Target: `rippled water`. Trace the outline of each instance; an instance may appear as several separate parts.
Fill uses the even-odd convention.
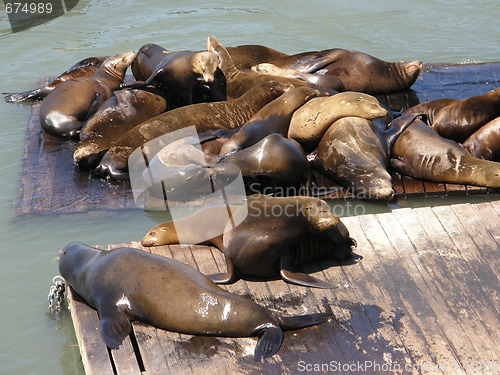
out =
[[[419,59],[425,62],[471,62],[500,60],[500,8],[497,0],[443,0],[357,1],[323,0],[297,1],[293,0],[211,1],[186,0],[179,2],[153,0],[145,2],[108,0],[90,1],[81,0],[72,11],[60,18],[27,31],[11,34],[5,11],[0,10],[0,92],[17,92],[31,89],[40,77],[59,74],[75,62],[89,56],[108,55],[137,49],[147,42],[157,43],[169,49],[203,49],[208,35],[216,35],[221,43],[228,46],[243,44],[263,44],[288,53],[339,47],[359,50],[389,61]],[[17,193],[19,173],[29,106],[22,104],[6,104],[0,101],[1,114],[0,121],[0,238],[1,242],[0,284],[2,313],[0,323],[0,374],[83,374],[72,326],[68,315],[56,322],[48,316],[45,298],[53,276],[57,274],[57,265],[53,258],[61,247],[74,240],[95,244],[123,243],[141,238],[147,229],[162,218],[139,212],[103,216],[55,215],[18,219],[12,217],[12,205]],[[419,205],[451,203],[440,198],[413,201]],[[386,205],[372,203],[364,206],[366,210],[381,211],[388,209]],[[483,199],[478,196],[464,199]]]

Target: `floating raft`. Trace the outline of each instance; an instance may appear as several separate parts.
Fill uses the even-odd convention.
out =
[[[250,295],[256,302],[282,315],[332,312],[335,318],[322,325],[286,332],[282,347],[276,355],[260,364],[252,360],[256,338],[220,338],[185,335],[161,330],[139,322],[133,322],[133,332],[118,350],[108,350],[98,332],[99,322],[96,311],[89,307],[75,294],[68,290],[70,307],[86,375],[137,374],[301,374],[306,373],[377,374],[491,374],[500,372],[500,338],[498,334],[500,324],[499,265],[498,251],[500,247],[500,200],[489,203],[456,205],[431,208],[397,209],[389,213],[342,218],[358,245],[355,251],[357,259],[344,263],[326,262],[309,264],[302,270],[339,287],[331,290],[309,288],[288,284],[280,280],[266,281],[241,281],[224,287],[230,292]],[[226,266],[218,249],[200,246],[181,248],[177,246],[162,246],[146,250],[184,262],[204,273],[224,272]],[[108,246],[112,248],[126,246],[141,248],[138,243]]]
[[[14,206],[14,217],[30,214],[59,213],[83,213],[106,210],[120,210],[136,208],[129,183],[113,184],[92,177],[91,173],[78,171],[73,164],[72,157],[75,143],[62,140],[42,131],[39,122],[40,103],[33,103],[25,139],[25,145],[19,182],[18,196]],[[426,64],[422,73],[410,91],[386,95],[377,96],[380,101],[394,110],[406,109],[421,102],[441,98],[449,98],[462,99],[466,97],[483,94],[500,86],[500,62],[466,65]],[[459,185],[430,183],[416,180],[393,173],[394,188],[398,197],[406,197],[414,195],[487,193],[487,188]],[[317,182],[322,186],[329,187],[337,185],[320,175]],[[339,188],[339,192],[329,198],[345,198],[350,196],[350,192]]]

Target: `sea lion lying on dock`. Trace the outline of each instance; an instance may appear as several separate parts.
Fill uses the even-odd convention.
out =
[[[229,225],[225,216],[216,214],[228,209],[225,205],[209,207],[183,219],[183,227],[189,228],[189,223],[193,223],[191,232],[183,233],[181,238],[175,230],[176,223],[172,221],[160,224],[151,229],[141,241],[143,246],[153,246],[174,244],[181,240],[188,244],[194,239],[199,240],[201,231],[207,232],[202,243],[217,247],[225,256],[227,272],[222,274],[210,275],[211,279],[218,283],[234,283],[240,275],[267,278],[280,275],[283,280],[299,285],[322,288],[332,288],[332,285],[297,271],[297,266],[308,261],[326,259],[344,260],[352,257],[352,248],[356,243],[349,235],[348,231],[340,219],[332,214],[324,201],[310,197],[271,197],[263,195],[250,195],[245,206],[240,209],[248,209],[247,217],[239,224],[221,234],[213,231],[218,217],[222,220],[222,226]],[[204,222],[208,225],[195,225]],[[239,216],[237,211],[233,216]]]
[[[277,353],[283,341],[283,330],[291,330],[327,322],[331,314],[323,313],[289,317],[282,317],[255,303],[249,298],[229,293],[217,285],[197,270],[175,260],[132,248],[119,248],[107,251],[99,250],[75,241],[61,250],[59,258],[59,270],[61,275],[76,293],[98,312],[100,323],[100,333],[106,345],[112,349],[118,349],[125,337],[131,333],[131,320],[138,320],[162,329],[188,334],[230,337],[240,337],[259,336],[254,355],[255,361],[260,361]]]

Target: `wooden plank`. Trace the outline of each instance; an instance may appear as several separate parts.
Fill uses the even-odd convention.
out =
[[[85,371],[86,375],[115,375],[110,357],[108,353],[108,349],[104,343],[99,333],[99,319],[96,311],[92,309],[68,286],[67,291],[68,299],[72,318]]]
[[[426,181],[424,181],[423,186],[424,186],[425,196],[440,195],[444,195],[446,192],[445,184],[441,183],[437,183]]]
[[[450,184],[448,183],[446,184],[445,185],[446,191],[446,195],[465,195],[467,191],[465,185],[454,184]]]
[[[447,335],[459,340],[457,333],[453,331],[455,327],[443,328],[442,326],[448,316],[443,316],[442,308],[432,292],[428,287],[425,279],[421,273],[421,266],[416,261],[415,256],[400,258],[404,254],[411,254],[415,249],[406,237],[388,237],[376,217],[372,215],[366,215],[359,218],[360,224],[373,247],[381,250],[383,257],[383,266],[395,285],[395,296],[399,297],[400,304],[419,330],[421,330],[429,348],[431,356],[435,360],[428,365],[439,363],[449,363],[458,369],[457,373],[464,373],[460,363]],[[406,216],[411,219],[411,210],[399,209],[392,212],[399,212],[398,219],[401,223],[401,218]],[[392,240],[397,240],[397,247],[392,244]],[[417,225],[414,229],[421,232],[421,228]]]

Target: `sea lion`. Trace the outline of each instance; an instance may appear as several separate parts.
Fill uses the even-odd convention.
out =
[[[243,45],[239,46],[226,48],[230,55],[236,67],[241,70],[248,70],[256,65],[285,58],[291,55],[261,45]]]
[[[28,99],[35,100],[40,100],[44,98],[56,87],[63,82],[74,78],[88,76],[96,72],[97,70],[108,57],[90,57],[76,63],[60,75],[45,86],[32,90],[19,93],[3,93],[5,95],[5,101],[10,103],[23,101]]]
[[[256,143],[268,135],[274,133],[278,133],[285,137],[287,136],[290,122],[292,116],[295,111],[309,100],[318,96],[322,95],[318,90],[305,86],[307,87],[297,87],[292,89],[269,103],[260,110],[244,125],[222,145],[219,153],[222,155],[238,151]]]
[[[445,183],[465,184],[495,188],[500,188],[500,163],[475,158],[465,151],[459,144],[452,140],[443,137],[438,134],[421,119],[426,115],[410,114],[414,118],[410,125],[405,129],[395,141],[391,153],[391,166],[399,173],[423,180]]]
[[[357,91],[372,94],[385,93],[406,90],[410,88],[416,80],[422,70],[423,66],[422,61],[388,62],[362,52],[337,48],[319,51],[304,52],[269,62],[279,67],[284,67],[296,70],[303,73],[310,73],[332,75],[340,79],[346,91]]]
[[[310,145],[316,145],[330,125],[340,118],[348,116],[353,116],[362,117],[370,120],[386,116],[388,111],[382,107],[376,98],[367,94],[349,91],[334,95],[330,97],[320,97],[312,99],[295,111],[291,119],[288,132],[288,136],[309,148]]]
[[[145,81],[154,73],[158,66],[162,61],[165,57],[165,53],[169,53],[167,49],[159,45],[152,43],[147,43],[140,48],[137,52],[135,57],[131,65],[131,69],[132,73],[137,81]]]
[[[122,87],[133,88],[141,88],[151,84],[154,84],[164,93],[169,109],[176,108],[182,106],[193,104],[193,91],[196,83],[199,81],[210,83],[215,79],[215,73],[218,68],[218,59],[216,55],[210,52],[176,51],[172,52],[165,50],[160,52],[164,56],[154,69],[150,76],[144,81],[138,81]],[[163,47],[158,47],[149,46],[148,50],[155,50],[153,61],[157,61],[158,50]],[[144,73],[143,69],[140,73]]]
[[[126,70],[136,54],[132,51],[127,53],[119,54],[107,58],[95,73],[87,77],[74,78],[62,83],[49,93],[42,103],[40,110],[40,122],[43,129],[49,133],[61,137],[69,138],[76,137],[83,124],[89,117],[95,113],[102,103],[112,96],[112,92],[119,87],[122,82]]]
[[[75,163],[82,169],[92,169],[96,167],[102,156],[111,146],[114,141],[137,125],[165,111],[167,106],[164,98],[158,93],[135,89],[130,90],[119,90],[114,92],[114,95],[101,105],[95,114],[85,122],[80,132],[80,140],[75,148],[73,158]]]
[[[195,225],[197,234],[183,233],[182,240],[186,243],[192,243],[192,238],[200,238],[200,232],[206,231],[207,235],[202,243],[212,245],[222,251],[226,260],[227,272],[208,276],[217,283],[233,283],[242,275],[263,278],[275,277],[279,274],[284,281],[299,285],[322,288],[332,288],[332,285],[297,271],[296,266],[312,260],[329,259],[344,260],[352,257],[352,246],[356,246],[356,242],[349,236],[349,232],[340,219],[332,214],[324,201],[311,197],[275,197],[255,194],[249,196],[245,207],[248,211],[246,218],[239,224],[221,234],[211,237],[213,225]],[[143,246],[158,246],[178,243],[179,239],[175,227],[176,223],[170,221],[158,225],[151,229],[141,241]],[[215,207],[208,207],[184,219],[182,224],[197,223],[208,219],[217,220],[214,214]],[[233,216],[238,216],[237,210]]]
[[[497,118],[484,125],[474,133],[462,144],[463,148],[476,158],[500,162],[500,117]]]
[[[262,63],[252,67],[251,70],[259,74],[266,74],[286,77],[300,79],[314,84],[320,86],[338,91],[345,91],[344,85],[341,80],[337,77],[330,75],[319,74],[309,73],[303,73],[293,69],[276,67],[276,65],[268,63]]]
[[[219,43],[214,36],[210,36],[207,40],[207,50],[216,54],[219,59],[219,67],[223,74],[226,80],[226,93],[228,99],[234,99],[239,97],[255,86],[267,81],[272,80],[291,85],[294,87],[307,86],[313,87],[326,94],[335,94],[337,91],[321,87],[299,79],[263,74],[256,74],[253,72],[248,72],[240,71],[235,65],[229,53],[225,47]]]
[[[128,132],[118,139],[103,157],[95,172],[103,177],[108,176],[113,179],[118,180],[128,179],[127,165],[129,156],[135,149],[160,136],[179,129],[194,125],[199,133],[203,132],[209,129],[226,129],[235,128],[244,124],[253,115],[265,105],[293,87],[273,81],[268,81],[255,87],[246,94],[236,100],[208,103],[200,103],[182,107],[166,112],[144,122]]]
[[[273,192],[279,193],[286,188],[286,192],[296,195],[311,179],[311,167],[301,146],[293,140],[285,138],[278,134],[270,134],[254,145],[226,156],[206,155],[199,146],[191,144],[184,138],[171,143],[160,150],[149,162],[148,169],[144,170],[142,179],[146,182],[153,182],[151,194],[157,198],[174,199],[181,197],[191,197],[199,191],[201,195],[207,195],[224,186],[224,181],[232,181],[240,173],[249,187],[254,191],[258,187],[252,183],[257,182],[261,189],[272,188]],[[205,186],[209,191],[199,190],[200,186]],[[163,186],[156,186],[161,182]],[[211,184],[206,183],[211,179]],[[162,196],[166,191],[166,197]]]
[[[458,142],[463,142],[482,126],[488,122],[500,116],[500,88],[497,88],[482,95],[474,96],[459,100],[446,98],[433,100],[422,103],[408,109],[404,112],[405,114],[414,113],[418,114],[423,112],[427,117],[428,125],[436,131],[439,135]]]
[[[322,138],[317,148],[316,157],[310,162],[314,168],[341,185],[350,189],[360,199],[374,199],[391,200],[394,195],[391,176],[387,170],[389,166],[390,154],[394,141],[411,122],[414,118],[400,117],[394,120],[386,127],[385,123],[380,121],[372,121],[358,117],[345,117],[338,120],[331,125]]]
[[[197,270],[175,260],[132,248],[123,247],[107,251],[99,250],[77,242],[72,242],[59,253],[59,270],[61,275],[76,293],[98,312],[100,323],[100,334],[106,345],[112,349],[118,349],[123,340],[131,331],[130,320],[138,320],[162,329],[188,334],[233,337],[259,336],[254,355],[256,361],[272,356],[279,350],[283,340],[282,330],[291,330],[327,322],[331,314],[323,313],[289,317],[283,317],[255,303],[249,298],[229,293],[215,284],[207,277]]]

